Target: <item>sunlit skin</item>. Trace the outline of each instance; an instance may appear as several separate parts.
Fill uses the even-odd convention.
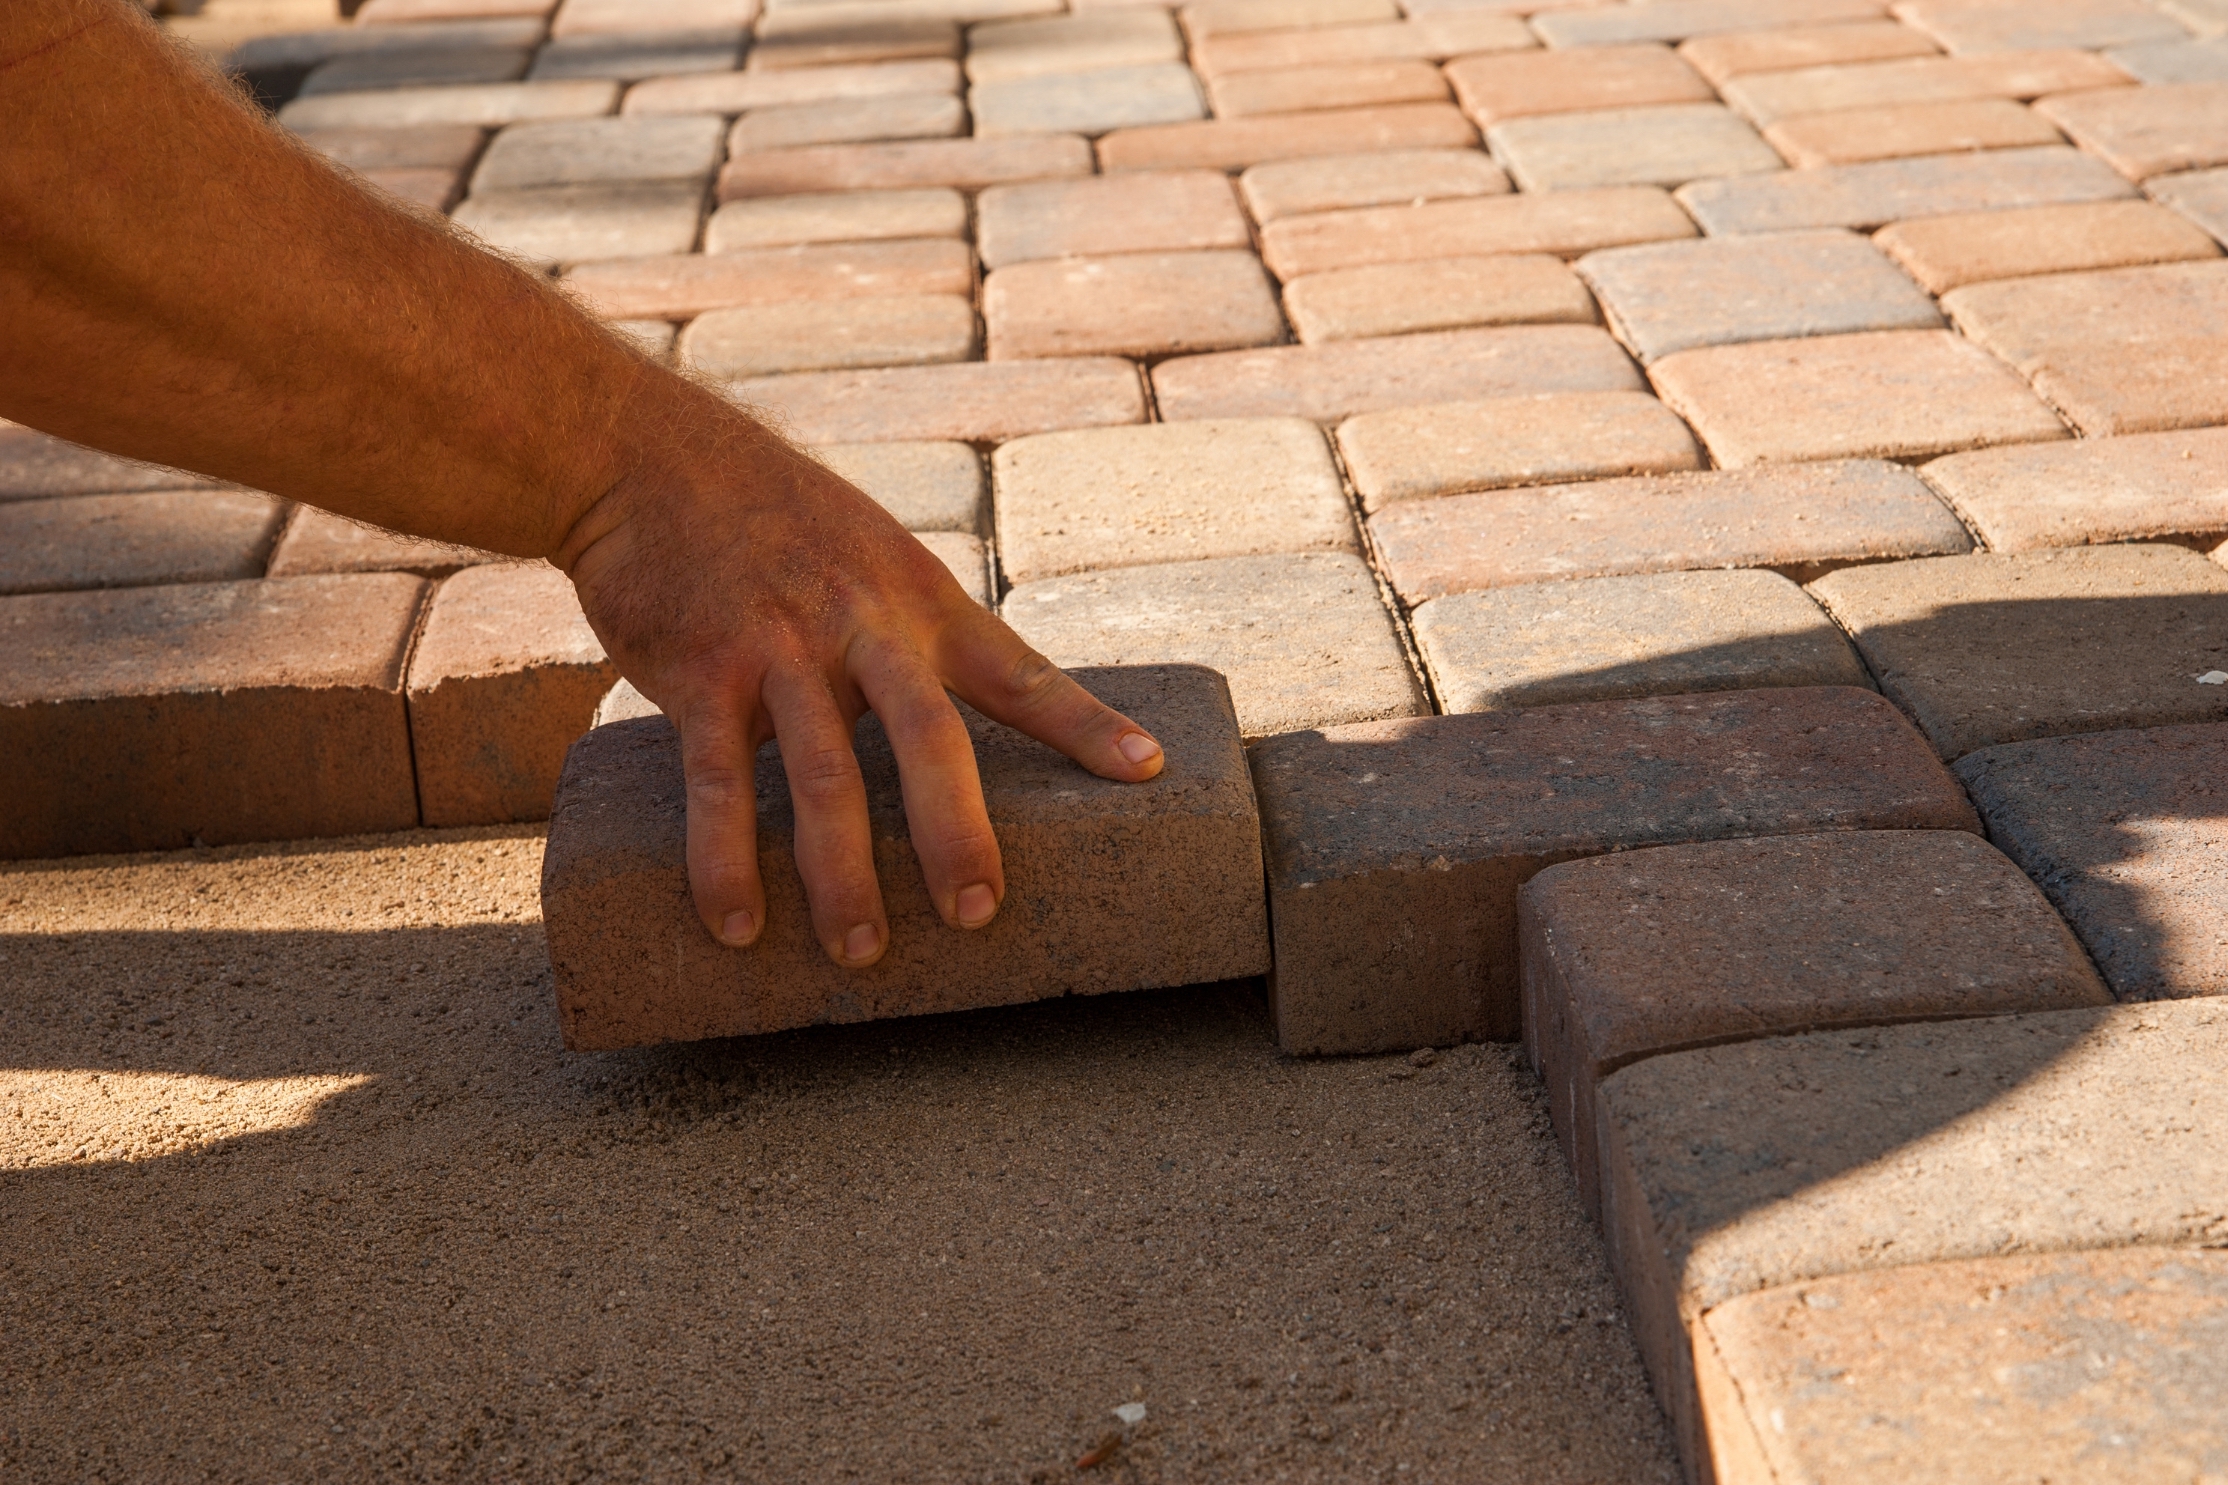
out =
[[[774,737],[795,799],[795,849],[818,939],[839,963],[865,967],[889,947],[852,727],[868,708],[884,721],[899,763],[909,827],[937,911],[954,928],[980,927],[995,915],[1005,884],[968,737],[947,691],[1114,780],[1142,781],[1161,770],[1161,749],[1137,724],[1102,705],[967,596],[944,567],[871,500],[713,392],[648,362],[584,315],[548,283],[383,197],[288,138],[125,0],[9,0],[0,15],[0,322],[0,415],[93,447],[215,475],[385,527],[556,564],[571,576],[588,619],[621,671],[678,726],[688,784],[688,868],[695,904],[710,933],[735,946],[754,941],[766,919],[756,844],[754,752]]]

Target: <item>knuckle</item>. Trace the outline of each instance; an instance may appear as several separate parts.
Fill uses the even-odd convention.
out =
[[[856,758],[847,746],[824,746],[801,749],[793,756],[785,749],[783,756],[783,765],[793,794],[818,800],[830,799],[863,792],[863,783]]]
[[[1025,649],[1009,669],[1006,680],[1007,690],[1014,701],[1023,705],[1035,704],[1054,693],[1063,673],[1041,654],[1032,649]]]

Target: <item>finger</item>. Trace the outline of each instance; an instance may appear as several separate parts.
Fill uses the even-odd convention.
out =
[[[754,748],[743,708],[711,702],[683,707],[681,732],[686,801],[686,860],[693,902],[708,931],[723,944],[740,947],[756,940],[766,921],[764,891],[757,858]]]
[[[1098,701],[1082,686],[1028,646],[998,618],[978,608],[945,643],[943,671],[953,691],[984,714],[1052,746],[1102,777],[1134,782],[1157,776],[1165,761],[1160,744],[1138,723]]]
[[[889,942],[886,919],[876,879],[864,781],[853,748],[853,735],[824,679],[801,669],[768,676],[764,693],[778,739],[794,808],[794,850],[817,937],[832,959],[847,967],[862,968],[880,960]]]
[[[942,685],[915,652],[878,645],[853,652],[854,679],[885,728],[897,761],[909,828],[927,887],[940,915],[949,926],[973,929],[989,923],[1003,898],[1004,882],[999,849],[986,812],[972,740]]]

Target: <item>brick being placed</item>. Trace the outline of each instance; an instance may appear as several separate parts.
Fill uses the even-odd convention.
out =
[[[989,360],[1095,355],[1160,356],[1274,344],[1285,339],[1285,326],[1274,292],[1258,259],[1248,250],[1222,250],[1180,253],[1136,253],[1027,262],[991,270],[984,282],[983,307]]]
[[[1547,50],[1463,58],[1448,65],[1446,73],[1465,112],[1482,128],[1518,117],[1687,103],[1714,103],[1717,98],[1708,81],[1668,48],[1654,43],[1570,51]]]
[[[1495,124],[1486,132],[1489,146],[1520,189],[1528,192],[1630,185],[1676,186],[1692,181],[1777,172],[1786,168],[1781,156],[1741,117],[1717,103],[1685,103],[1648,107],[1526,117]]]
[[[1940,294],[1977,282],[2219,257],[2220,250],[2211,237],[2181,215],[2147,201],[2110,201],[1937,216],[1892,224],[1875,235],[1874,241],[1930,292]]]
[[[212,487],[217,483],[198,475],[100,452],[21,425],[0,422],[0,502],[57,496],[110,494]]]
[[[1693,183],[1681,188],[1678,199],[1711,236],[1837,226],[1869,230],[1908,218],[2134,197],[2134,187],[2099,161],[2068,146],[2041,146],[1814,168]]]
[[[990,187],[977,200],[977,238],[984,265],[994,269],[1026,261],[1087,256],[1251,248],[1247,224],[1227,177],[1219,171],[1134,172],[1130,174]]]
[[[1365,510],[1375,512],[1397,502],[1433,498],[1465,491],[1693,470],[1701,466],[1701,453],[1686,425],[1653,396],[1634,391],[1560,393],[1403,407],[1361,414],[1339,425],[1337,441]]]
[[[1318,728],[1265,739],[1252,752],[1263,817],[1276,957],[1272,996],[1279,1044],[1289,1053],[1357,1053],[1517,1036],[1520,1023],[1515,894],[1539,870],[1559,862],[1644,846],[1837,830],[1978,829],[1970,804],[1922,738],[1884,697],[1852,688],[1824,686],[1606,702]]]
[[[1035,741],[966,712],[1008,886],[1001,913],[973,933],[944,927],[919,876],[890,748],[871,719],[858,741],[891,943],[885,959],[863,972],[835,966],[814,937],[793,861],[793,813],[778,757],[770,748],[758,761],[759,853],[767,891],[767,926],[750,948],[725,948],[707,934],[690,900],[684,861],[686,810],[677,734],[662,717],[599,726],[577,745],[567,763],[544,860],[543,897],[561,1026],[567,1046],[579,1050],[632,1046],[1246,977],[1266,971],[1269,941],[1261,885],[1259,824],[1229,693],[1218,676],[1193,666],[1084,670],[1076,679],[1151,731],[1167,752],[1163,773],[1143,785],[1103,781]]]
[[[1285,286],[1284,307],[1300,340],[1308,344],[1477,326],[1522,323],[1597,323],[1594,298],[1566,264],[1546,254],[1516,254],[1380,264],[1324,272],[1294,279]]]
[[[1551,1116],[1588,1215],[1601,1216],[1596,1089],[1620,1068],[1673,1051],[1804,1032],[2109,1005],[2112,998],[2074,935],[2019,867],[1975,834],[1941,829],[1783,836],[1674,846],[1563,863],[1535,876],[1518,895],[1525,1049],[1546,1087]]]
[[[1343,154],[1258,165],[1244,171],[1237,183],[1255,219],[1264,224],[1293,215],[1395,204],[1406,205],[1435,200],[1507,194],[1511,187],[1505,174],[1481,151],[1473,149],[1418,149],[1365,154]]]
[[[889,511],[909,532],[956,532],[979,536],[988,531],[989,493],[980,458],[964,443],[947,441],[837,444],[814,451],[821,461]]]
[[[1099,165],[1106,171],[1197,168],[1235,170],[1267,162],[1341,153],[1464,147],[1476,145],[1476,133],[1455,107],[1444,102],[1315,111],[1299,115],[1189,121],[1115,130],[1098,140]]]
[[[1544,253],[1572,257],[1598,248],[1696,237],[1696,226],[1669,194],[1657,187],[1621,187],[1459,199],[1316,213],[1265,224],[1261,238],[1264,261],[1281,279],[1355,266],[1488,254]]]
[[[774,106],[749,111],[734,123],[727,136],[727,154],[738,157],[773,149],[886,141],[952,138],[966,133],[967,113],[960,99],[946,92],[936,91]]]
[[[575,265],[560,280],[591,312],[607,319],[657,318],[686,319],[717,309],[798,302],[934,295],[973,296],[975,281],[973,258],[964,241],[926,238],[886,242],[846,242],[669,255]]]
[[[784,374],[731,383],[729,392],[744,405],[776,417],[787,434],[807,444],[940,440],[988,444],[1034,433],[1145,422],[1146,405],[1138,368],[1124,359],[1089,357]]]
[[[834,368],[898,366],[963,361],[974,355],[978,343],[975,310],[970,300],[949,294],[826,301],[809,301],[714,310],[696,317],[679,335],[674,352],[682,368],[712,378],[725,379]]]
[[[288,511],[285,503],[255,492],[222,490],[185,490],[0,501],[0,594],[239,580],[264,576],[265,562]]]
[[[10,760],[11,802],[0,814],[0,855],[12,859],[401,830],[418,821],[402,672],[427,585],[412,575],[374,574],[23,595],[0,601],[0,752]]]
[[[2228,539],[2228,429],[2196,429],[1980,450],[1934,459],[1920,470],[1925,480],[1946,498],[1995,553],[2154,540],[2191,541],[2209,547]]]
[[[465,567],[510,559],[477,549],[408,536],[306,506],[296,506],[273,546],[264,575],[272,578],[364,572],[406,572],[429,578],[441,577]]]

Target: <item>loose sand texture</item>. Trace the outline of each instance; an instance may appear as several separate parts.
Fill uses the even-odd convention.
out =
[[[1241,983],[609,1055],[560,1050],[538,920],[539,833],[515,827],[13,866],[0,874],[0,1478],[14,1480],[606,1479],[1675,1481],[1678,1473],[1593,1232],[1580,1215],[1535,1082],[1508,1046],[1466,1046],[1419,1068],[1403,1057],[1294,1062],[1275,1054],[1260,985]],[[1087,1474],[1074,1467],[1111,1432],[1122,1442]],[[1135,1401],[1149,1414],[1126,1431],[1110,1410]]]

